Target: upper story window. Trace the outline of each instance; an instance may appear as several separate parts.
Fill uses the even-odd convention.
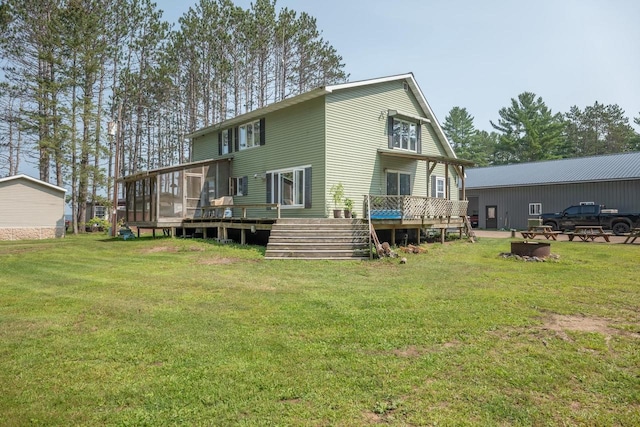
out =
[[[240,125],[238,130],[239,148],[241,150],[261,145],[261,134],[261,124],[260,120],[258,120],[241,126]]]
[[[228,154],[230,151],[230,145],[232,141],[231,140],[230,135],[231,133],[227,131],[223,131],[221,134],[221,150],[220,154],[225,155],[223,154]]]
[[[413,151],[417,151],[418,131],[418,124],[393,117],[393,148],[396,148]]]
[[[247,123],[240,126],[221,130],[218,134],[218,154],[223,155],[261,145],[265,145],[265,119],[264,118]]]

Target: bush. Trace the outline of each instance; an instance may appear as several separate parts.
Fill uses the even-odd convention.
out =
[[[94,217],[85,223],[85,229],[87,232],[102,231],[108,230],[111,225],[110,221],[98,217]]]

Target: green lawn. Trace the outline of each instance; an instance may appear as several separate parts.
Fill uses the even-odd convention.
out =
[[[0,425],[212,425],[349,426],[372,425],[640,425],[640,246],[576,242],[553,242],[551,252],[560,256],[556,262],[536,263],[499,258],[499,252],[509,252],[509,240],[483,239],[474,244],[459,241],[444,245],[427,245],[427,254],[407,255],[408,263],[401,266],[396,259],[366,262],[296,261],[264,261],[263,248],[222,245],[196,240],[142,238],[126,241],[91,235],[52,241],[0,242]]]

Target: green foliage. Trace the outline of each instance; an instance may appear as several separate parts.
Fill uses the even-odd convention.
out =
[[[618,153],[635,149],[635,141],[638,135],[629,124],[629,119],[624,115],[624,111],[617,105],[606,105],[595,102],[593,106],[588,106],[581,110],[576,106],[572,106],[569,112],[565,114],[566,157],[578,157]]]
[[[2,347],[0,354],[0,420],[6,425],[363,425],[381,423],[392,425],[546,425],[615,425],[639,425],[638,326],[637,245],[554,242],[551,250],[561,258],[555,263],[525,263],[498,257],[509,247],[509,240],[483,238],[477,243],[428,244],[426,254],[407,254],[408,263],[400,266],[395,259],[365,262],[297,261],[264,261],[264,248],[213,243],[195,239],[153,239],[148,237],[127,241],[92,234],[59,240],[0,242],[0,300]],[[592,327],[571,327],[581,321]]]
[[[330,192],[336,209],[339,209],[339,205],[342,203],[344,196],[344,187],[342,183],[338,181],[338,183],[333,184],[331,188],[330,187]]]
[[[346,210],[351,211],[353,210],[353,206],[354,204],[353,200],[349,198],[345,198],[344,201],[344,205]]]
[[[473,117],[467,112],[466,108],[454,107],[449,113],[444,122],[443,129],[447,137],[452,144],[457,156],[462,159],[473,161],[476,166],[486,166],[492,161],[497,143],[498,135],[494,132],[489,133],[485,131],[480,131],[475,128],[473,122]]]
[[[30,0],[0,0],[0,56],[3,60],[1,112],[15,136],[20,131],[20,150],[15,149],[15,141],[4,142],[4,126],[0,133],[0,158],[10,157],[10,172],[20,157],[37,157],[41,179],[70,187],[74,217],[85,219],[85,203],[101,193],[111,197],[115,147],[120,151],[119,176],[187,161],[189,148],[182,135],[208,125],[322,85],[344,82],[347,78],[341,56],[322,36],[314,17],[284,8],[278,14],[274,0],[258,0],[245,10],[229,0],[199,1],[179,20],[179,26],[174,33],[152,0],[72,0],[52,1]],[[120,120],[122,132],[117,141],[104,135],[107,121]]]
[[[111,223],[109,220],[97,217],[95,217],[85,222],[85,227],[86,227],[93,230],[94,229],[99,229],[105,231],[106,231],[111,227]]]
[[[474,118],[469,114],[466,108],[461,108],[456,106],[452,108],[446,117],[443,125],[443,129],[447,137],[458,154],[463,158],[468,158],[468,156],[464,156],[463,153],[467,154],[470,150],[470,146],[472,145],[472,138],[476,135],[477,131],[474,126],[473,122]]]
[[[541,98],[530,92],[524,92],[515,99],[511,98],[511,106],[500,109],[499,113],[500,117],[498,124],[491,122],[492,127],[501,133],[494,157],[496,164],[505,164],[555,159],[560,157],[562,144],[563,123],[561,114],[553,114]]]

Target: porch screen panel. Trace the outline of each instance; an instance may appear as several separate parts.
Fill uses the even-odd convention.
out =
[[[182,188],[183,184],[181,170],[160,175],[160,186],[159,191],[160,203],[159,218],[171,218],[182,217],[183,213]]]
[[[134,198],[135,190],[135,182],[126,182],[126,222],[135,222],[135,202]]]
[[[198,214],[198,209],[201,205],[202,177],[201,175],[192,175],[188,174],[186,177],[186,184],[187,188],[186,193],[186,211],[187,217],[192,218]]]
[[[135,183],[134,207],[135,213],[135,221],[142,221],[144,218],[144,194],[145,180],[140,180]]]

